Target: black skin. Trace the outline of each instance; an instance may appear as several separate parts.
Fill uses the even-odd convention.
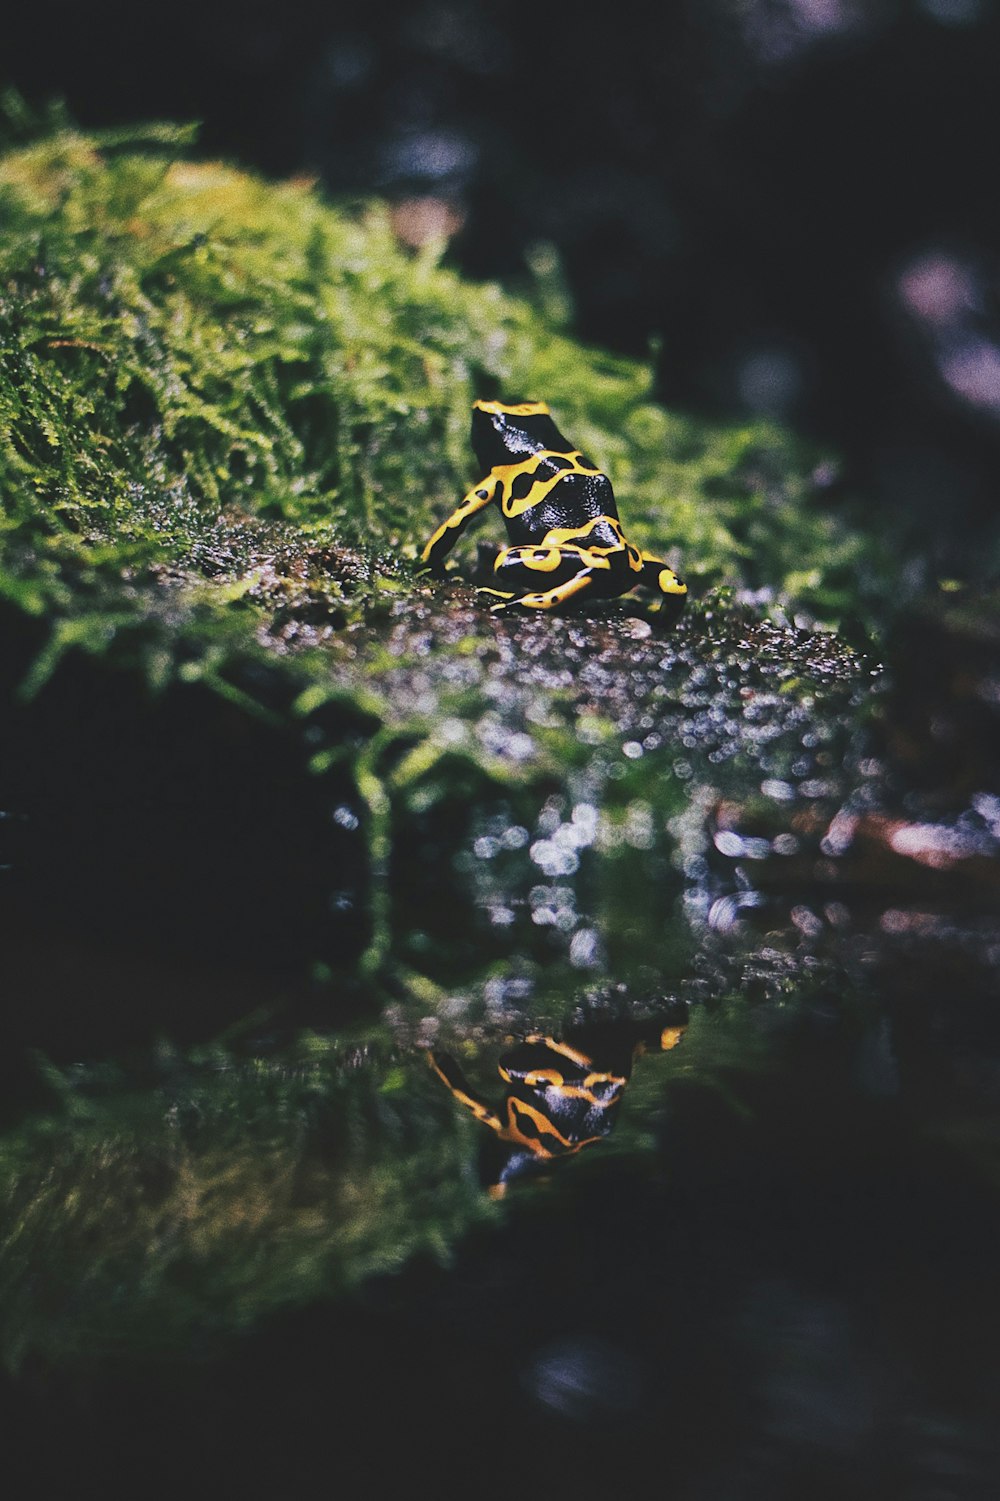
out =
[[[499,503],[511,544],[498,555],[494,566],[498,587],[482,591],[496,598],[495,611],[510,608],[554,610],[593,598],[616,598],[639,586],[654,591],[658,598],[657,612],[670,621],[680,617],[687,588],[664,561],[629,544],[623,533],[610,480],[560,434],[546,406],[539,402],[513,403],[477,401],[473,407],[471,442],[486,477],[471,489],[451,516],[434,533],[422,552],[422,561],[432,572],[443,574],[445,558],[471,519],[491,504]]]
[[[607,1136],[615,1123],[619,1105],[630,1079],[634,1058],[648,1050],[669,1051],[681,1040],[687,1018],[678,1025],[664,1025],[663,1020],[641,1024],[620,1023],[585,1029],[572,1042],[534,1033],[502,1055],[497,1069],[507,1088],[502,1104],[496,1110],[470,1086],[457,1062],[448,1053],[430,1052],[431,1067],[460,1104],[494,1132],[497,1141],[505,1145],[503,1159],[489,1190],[494,1197],[502,1195],[511,1180],[547,1169],[554,1160],[573,1155]]]

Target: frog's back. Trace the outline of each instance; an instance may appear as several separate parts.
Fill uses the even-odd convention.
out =
[[[619,519],[610,480],[561,434],[544,402],[505,403],[480,401],[473,406],[472,442],[481,466],[501,479],[500,503],[510,537],[515,544],[536,544],[555,531],[568,539],[582,529],[596,544],[613,545],[616,540],[610,531],[606,540],[593,535],[604,518]]]
[[[564,541],[586,536],[595,545],[618,545],[619,539],[609,530],[607,538],[600,534],[601,522],[618,517],[612,486],[606,476],[595,470],[586,472],[550,465],[546,459],[539,466],[527,487],[523,487],[524,475],[515,480],[501,504],[511,540],[516,543],[537,543],[555,533]]]

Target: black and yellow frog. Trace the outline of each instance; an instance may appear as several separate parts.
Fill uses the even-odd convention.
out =
[[[508,403],[480,400],[473,404],[471,443],[486,477],[472,488],[423,549],[422,560],[433,572],[443,572],[444,559],[470,520],[493,502],[499,503],[511,544],[500,552],[493,567],[500,587],[483,590],[499,601],[492,608],[555,609],[582,598],[616,598],[641,585],[658,594],[658,613],[675,620],[683,610],[687,587],[663,560],[637,549],[625,539],[610,480],[560,434],[545,402]]]
[[[543,1170],[557,1159],[571,1156],[608,1136],[616,1120],[619,1106],[630,1079],[635,1058],[654,1047],[663,1052],[677,1046],[687,1025],[666,1025],[659,1021],[638,1024],[614,1023],[583,1030],[578,1040],[588,1042],[588,1049],[541,1034],[532,1034],[499,1057],[498,1071],[507,1088],[502,1104],[497,1110],[473,1090],[457,1062],[448,1054],[430,1051],[429,1063],[456,1100],[492,1131],[506,1150],[489,1190],[494,1198],[503,1194],[510,1180]]]

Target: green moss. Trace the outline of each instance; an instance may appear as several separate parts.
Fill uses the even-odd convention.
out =
[[[613,477],[629,526],[640,542],[664,549],[697,584],[729,579],[837,619],[873,586],[871,548],[811,503],[810,459],[787,435],[767,426],[718,429],[670,414],[649,402],[650,373],[644,366],[583,348],[560,332],[542,311],[491,286],[471,285],[439,263],[433,246],[415,256],[398,245],[383,207],[331,208],[305,183],[270,184],[228,166],[178,159],[187,133],[161,126],[131,137],[88,137],[66,129],[0,159],[0,203],[5,225],[0,261],[0,478],[7,549],[3,589],[21,608],[41,612],[66,601],[51,581],[55,560],[82,555],[91,564],[95,539],[115,542],[104,568],[164,560],[217,577],[242,578],[274,551],[275,526],[409,560],[472,479],[467,441],[469,403],[483,393],[547,398],[565,428]]]

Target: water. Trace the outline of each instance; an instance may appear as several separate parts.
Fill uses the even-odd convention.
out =
[[[629,620],[493,623],[428,606],[386,620],[379,655],[347,633],[338,671],[358,661],[396,715],[363,750],[361,774],[282,782],[284,817],[225,849],[285,742],[263,732],[233,773],[232,740],[198,764],[199,800],[177,793],[180,823],[158,867],[159,811],[143,802],[151,762],[130,777],[78,749],[95,775],[88,812],[75,785],[23,777],[11,835],[12,966],[21,999],[10,1004],[0,1270],[8,1474],[15,1494],[64,1489],[83,1473],[113,1496],[175,1490],[297,1496],[324,1484],[501,1494],[518,1487],[656,1488],[678,1498],[995,1497],[997,1489],[1000,1024],[997,1018],[996,813],[989,744],[934,664],[974,660],[949,627],[923,659],[923,685],[937,724],[961,722],[962,736],[929,736],[947,755],[904,762],[924,723],[904,688],[827,637],[700,621],[664,641]],[[622,1080],[611,1130],[554,1109],[549,1083],[518,1079],[518,1040],[539,1032],[574,1050],[530,1059],[578,1086],[587,1072]],[[461,1067],[461,1091],[504,1126],[516,1096],[582,1149],[545,1158],[478,1119],[427,1063],[431,1055]],[[203,846],[242,870],[236,893],[219,887],[215,955],[210,906],[186,945],[176,849],[195,866]],[[152,909],[127,940],[134,867],[96,837],[127,828],[146,846]],[[30,710],[15,727],[19,757],[50,725]],[[537,1169],[492,1192],[514,1147]],[[322,707],[303,720],[311,756],[323,755],[322,722]],[[72,903],[89,858],[104,884]],[[301,852],[313,813],[331,832]],[[213,796],[228,767],[228,806]]]

